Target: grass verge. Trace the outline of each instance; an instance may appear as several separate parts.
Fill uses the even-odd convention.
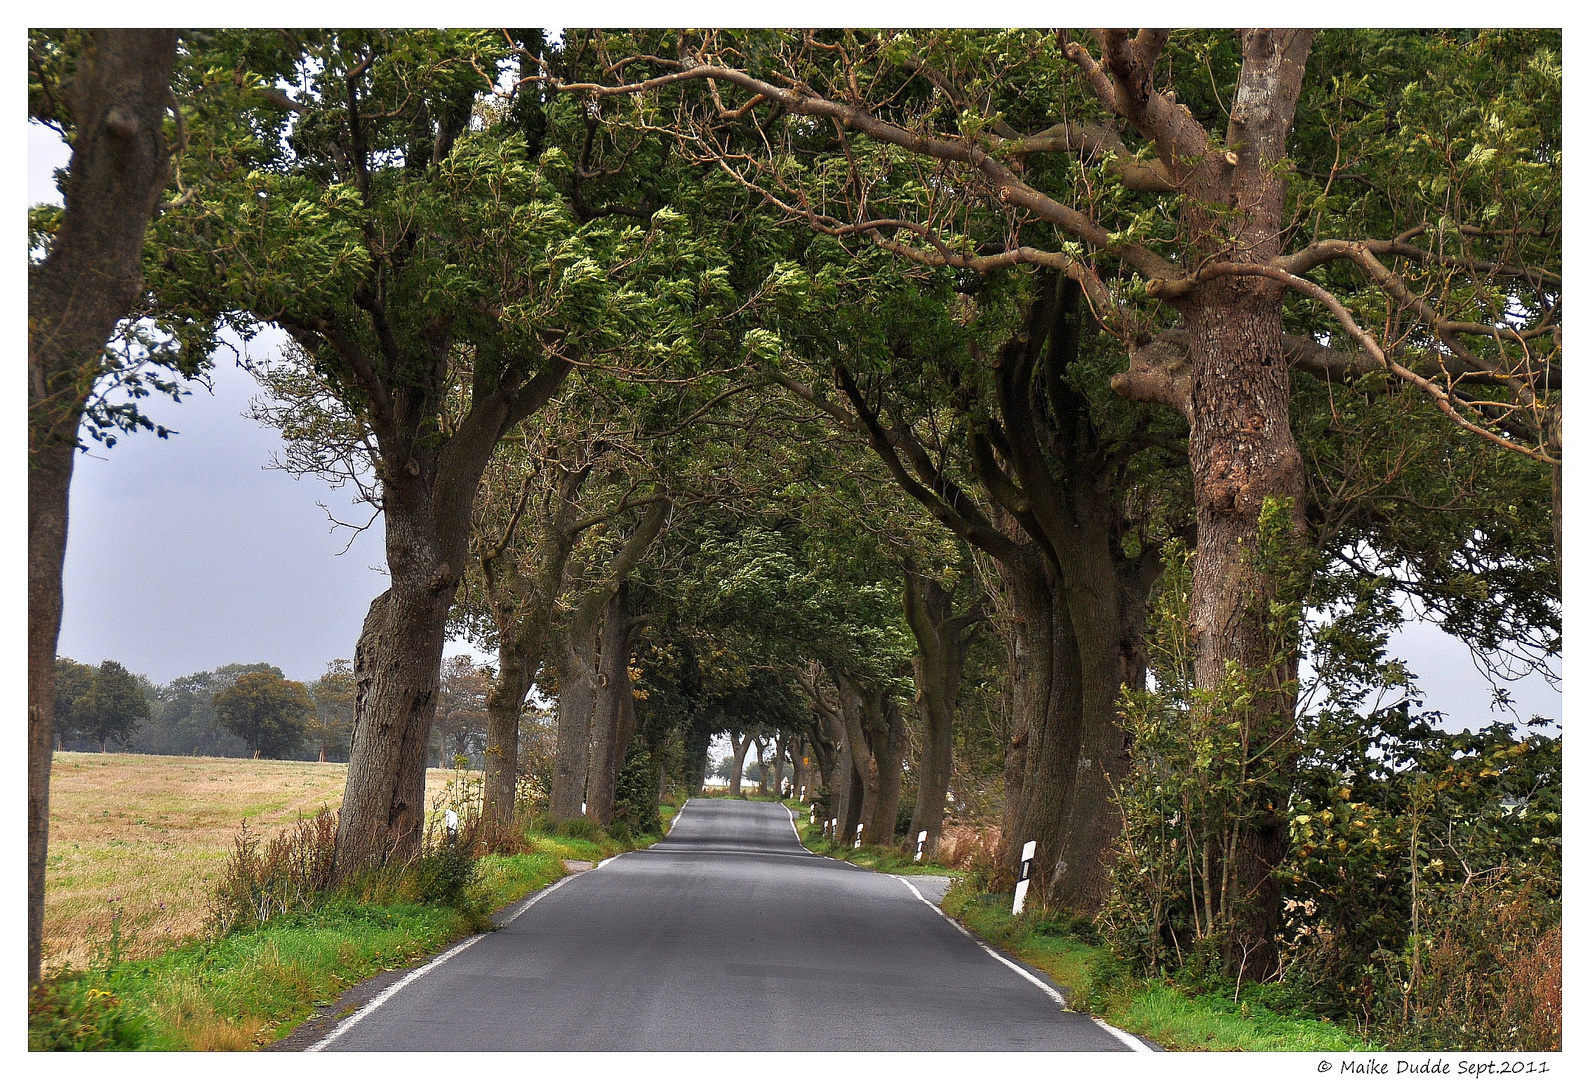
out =
[[[481,928],[481,916],[436,903],[364,904],[336,894],[311,912],[277,917],[248,930],[189,943],[149,959],[108,961],[92,970],[65,972],[46,981],[30,998],[29,1049],[252,1050],[286,1034],[320,1005],[335,1000],[344,989],[380,972],[406,966]],[[565,876],[559,857],[537,853],[483,858],[480,864],[481,900],[489,911]]]
[[[1172,1050],[1307,1052],[1349,1052],[1381,1049],[1333,1023],[1275,1012],[1263,1005],[1263,988],[1245,992],[1240,1002],[1214,993],[1190,993],[1165,979],[1138,979],[1102,945],[1090,942],[1064,925],[1035,918],[1011,916],[1011,894],[981,894],[959,881],[943,901],[943,910],[985,940],[1044,973],[1066,989],[1071,1007],[1093,1014],[1113,1025]]]
[[[978,893],[960,876],[940,906],[949,915],[984,940],[1047,975],[1068,991],[1067,999],[1073,1008],[1096,1016],[1114,1026],[1172,1050],[1352,1052],[1381,1049],[1330,1022],[1279,1013],[1263,1006],[1263,988],[1245,992],[1240,1003],[1212,993],[1191,993],[1164,979],[1137,979],[1104,947],[1068,926],[1036,917],[1010,915],[1012,895]],[[820,828],[798,815],[810,808],[791,801],[804,845],[814,852],[890,874],[950,874],[952,869],[928,862],[916,863],[899,849],[867,846],[858,849],[826,840]]]
[[[617,839],[581,821],[569,823],[542,822],[527,831],[523,854],[482,856],[470,902],[464,909],[439,903],[363,902],[347,892],[329,895],[311,911],[275,917],[245,930],[189,942],[152,957],[122,959],[113,938],[90,969],[59,972],[31,993],[29,1015],[29,1049],[250,1050],[284,1037],[315,1010],[336,1000],[345,989],[381,972],[407,967],[464,937],[491,927],[483,912],[494,911],[567,875],[565,860],[596,861],[655,842],[656,835]],[[663,807],[664,823],[673,818],[673,807]]]

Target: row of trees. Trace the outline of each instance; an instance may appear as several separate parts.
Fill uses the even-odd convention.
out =
[[[390,588],[373,602],[354,656],[350,770],[337,841],[337,875],[412,853],[419,841],[425,764],[438,720],[449,631],[497,655],[485,697],[486,815],[501,836],[511,832],[530,688],[558,701],[548,811],[644,828],[669,782],[702,783],[714,733],[729,733],[740,763],[754,731],[768,732],[846,831],[889,842],[904,817],[936,842],[952,790],[965,813],[991,802],[1002,832],[1001,875],[1024,840],[1038,840],[1034,892],[1045,904],[1093,916],[1120,894],[1123,844],[1145,842],[1130,799],[1154,717],[1231,737],[1240,797],[1211,816],[1195,934],[1239,980],[1269,979],[1281,966],[1283,885],[1313,716],[1375,717],[1379,694],[1408,694],[1409,675],[1383,654],[1405,596],[1507,673],[1548,668],[1560,648],[1560,56],[1555,35],[1530,32],[1095,31],[1089,44],[1067,32],[586,32],[227,32],[186,34],[170,63],[153,122],[180,162],[121,315],[140,332],[113,349],[78,350],[56,397],[38,396],[31,432],[52,446],[137,421],[90,395],[108,378],[141,390],[134,362],[199,366],[222,334],[279,324],[294,344],[258,371],[295,468],[356,485],[384,517]],[[66,263],[91,179],[86,104],[112,38],[35,34],[32,109],[75,140],[65,211],[32,215],[40,282]],[[1186,595],[1179,621],[1150,619],[1174,580]],[[42,561],[38,634],[55,643]]]
[[[349,660],[333,660],[322,676],[305,684],[286,679],[278,667],[266,664],[231,664],[156,684],[109,659],[96,668],[62,657],[56,668],[55,733],[58,749],[107,751],[111,746],[137,753],[190,756],[251,757],[347,762],[355,707],[355,690]],[[485,695],[492,673],[461,653],[445,662],[429,764],[449,768],[461,757],[477,769],[482,763],[485,729]]]

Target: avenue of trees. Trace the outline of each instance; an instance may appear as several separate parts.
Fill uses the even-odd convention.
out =
[[[292,344],[255,369],[293,469],[355,485],[383,520],[390,587],[374,600],[353,652],[307,690],[265,670],[207,672],[155,694],[171,730],[201,708],[251,752],[278,748],[265,708],[311,757],[350,760],[333,873],[341,879],[418,850],[427,764],[480,764],[489,842],[511,848],[523,810],[649,832],[665,794],[721,775],[737,790],[804,786],[843,835],[886,846],[959,822],[1000,836],[979,884],[1009,890],[1022,843],[1035,840],[1034,903],[1090,922],[1141,969],[1186,968],[1252,985],[1293,973],[1326,1012],[1445,1017],[1430,974],[1486,931],[1485,904],[1511,912],[1506,941],[1546,941],[1560,917],[1560,744],[1540,725],[1445,733],[1387,640],[1412,610],[1463,641],[1498,681],[1554,671],[1561,647],[1561,47],[1546,31],[505,31],[184,31],[179,37],[33,32],[29,109],[73,143],[64,210],[35,209],[30,220],[30,935],[41,903],[49,753],[60,735],[103,731],[89,686],[119,677],[54,658],[71,454],[84,438],[147,427],[136,401],[201,368],[222,338],[279,325]],[[87,274],[117,282],[93,313],[57,299]],[[442,656],[450,634],[496,657],[486,668]]]

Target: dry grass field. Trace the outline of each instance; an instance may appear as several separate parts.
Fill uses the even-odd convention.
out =
[[[340,805],[347,765],[343,764],[122,754],[56,753],[52,775],[50,845],[46,887],[45,968],[81,967],[115,948],[126,959],[152,955],[204,930],[212,887],[243,821],[264,836],[304,815]],[[427,780],[427,806],[456,774],[449,770],[430,770]]]

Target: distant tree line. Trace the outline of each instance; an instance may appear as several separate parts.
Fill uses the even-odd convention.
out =
[[[319,678],[306,683],[287,679],[279,667],[265,663],[229,664],[157,684],[112,659],[95,666],[59,656],[54,707],[57,749],[72,751],[118,751],[160,755],[234,757],[347,762],[349,755],[355,699],[352,665],[347,659],[332,660]],[[461,757],[469,767],[480,768],[485,736],[485,696],[491,669],[476,666],[470,657],[458,654],[446,662],[428,762],[433,767],[453,766]]]

